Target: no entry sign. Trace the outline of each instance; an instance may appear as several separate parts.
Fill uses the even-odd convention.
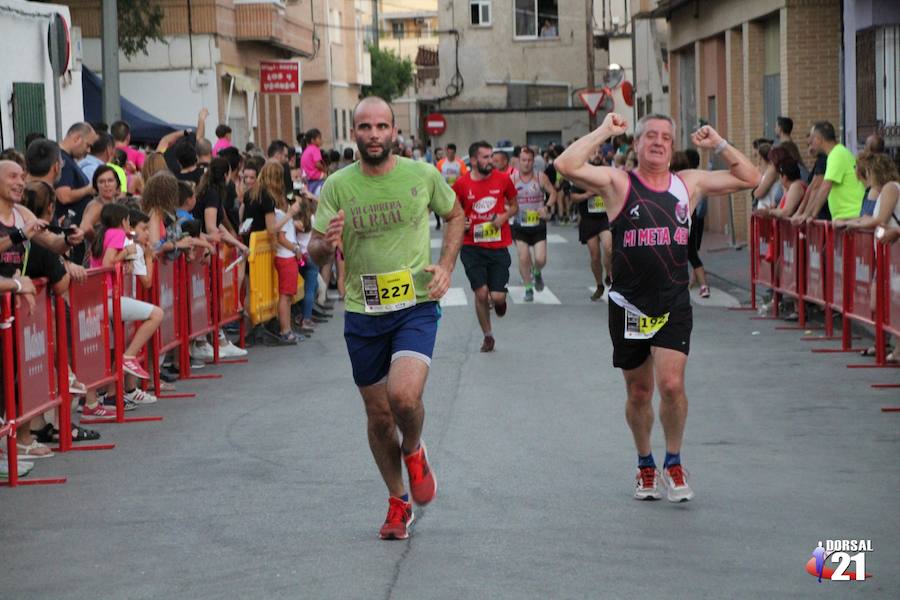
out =
[[[425,122],[425,130],[428,135],[435,136],[441,135],[446,129],[446,120],[444,116],[438,113],[434,113],[427,116]]]

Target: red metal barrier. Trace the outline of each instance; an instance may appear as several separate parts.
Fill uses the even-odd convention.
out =
[[[192,375],[190,367],[190,341],[217,331],[214,315],[216,311],[213,300],[215,300],[213,274],[213,265],[215,257],[207,263],[199,260],[185,262],[183,285],[182,289],[186,292],[182,308],[185,317],[182,321],[182,335],[185,342],[181,348],[181,379],[215,379],[222,378],[221,374]]]
[[[124,375],[122,358],[126,345],[121,310],[122,265],[118,264],[114,267],[89,269],[86,281],[73,282],[69,290],[69,297],[72,320],[73,351],[72,368],[78,379],[90,390],[110,384],[115,384],[116,404],[116,417],[114,421],[81,418],[81,423],[86,424],[122,423],[158,421],[163,417],[142,416],[138,417],[124,417]]]
[[[186,262],[183,254],[174,261],[169,261],[163,258],[157,260],[153,275],[153,283],[150,295],[152,303],[160,307],[163,312],[162,324],[152,338],[152,343],[154,359],[151,365],[156,397],[170,399],[195,397],[196,393],[161,393],[160,360],[168,351],[176,350],[180,373],[184,373],[185,366],[182,354],[182,347],[187,345],[182,328],[184,317],[181,308],[183,295],[178,291],[183,290],[182,273]]]
[[[805,236],[805,268],[801,273],[801,278],[804,282],[802,298],[804,302],[809,302],[822,307],[825,313],[824,323],[825,335],[803,338],[807,340],[831,340],[835,339],[833,328],[833,315],[832,302],[833,294],[831,265],[833,264],[833,230],[827,221],[815,221],[806,225]]]
[[[876,287],[877,299],[876,304],[876,349],[882,350],[875,361],[884,366],[898,366],[887,362],[884,350],[886,343],[886,334],[894,336],[895,347],[894,352],[895,358],[900,351],[900,242],[889,245],[878,243],[876,247],[877,268]],[[872,384],[872,388],[883,389],[889,389],[900,388],[900,384],[891,384]],[[900,407],[883,407],[883,412],[900,412]]]
[[[836,311],[841,315],[841,348],[818,348],[811,351],[817,353],[846,353],[859,352],[863,349],[852,347],[852,339],[859,339],[859,336],[852,336],[852,323],[849,311],[851,305],[855,273],[854,243],[853,232],[849,231],[836,231],[831,227],[831,267],[830,271],[831,285],[831,296],[826,309],[832,313]],[[837,339],[832,336],[813,338],[820,340]]]
[[[778,330],[807,330],[805,303],[801,301],[805,294],[806,279],[805,275],[807,255],[805,243],[806,234],[802,229],[793,227],[787,219],[776,220],[778,246],[777,259],[775,263],[777,280],[775,291],[781,294],[795,299],[796,310],[798,315],[798,326],[778,326]]]
[[[239,275],[244,263],[238,259],[237,251],[232,247],[223,244],[218,247],[218,251],[214,257],[213,268],[215,296],[219,301],[214,303],[214,320],[217,330],[228,323],[239,322],[239,344],[242,348],[245,344],[245,326],[243,316],[243,309]],[[219,357],[219,336],[215,335],[213,340],[214,356],[214,363],[246,363],[247,359],[232,359],[224,360]]]
[[[106,300],[108,291],[107,280],[113,269],[99,269],[88,272],[88,278],[82,282],[73,282],[69,287],[69,309],[71,328],[66,318],[66,300],[61,296],[56,296],[57,336],[59,351],[57,355],[57,369],[67,374],[70,365],[76,378],[90,390],[115,381],[116,375],[110,354],[109,322],[109,304]],[[112,450],[116,444],[86,444],[72,445],[72,403],[67,384],[59,412],[59,446],[53,449],[63,453],[73,450]],[[71,332],[72,346],[71,363],[69,359],[67,332]]]
[[[19,427],[28,427],[32,418],[54,408],[59,408],[63,401],[68,402],[68,372],[59,372],[55,366],[54,313],[46,279],[38,279],[33,281],[36,289],[34,309],[30,311],[26,302],[21,301],[17,307],[12,294],[3,294],[0,318],[3,354],[2,361],[6,422],[4,429],[7,441],[8,480],[0,484],[12,487],[20,485],[56,484],[66,483],[66,478],[31,479],[20,481],[18,477],[18,453],[16,433]]]
[[[779,295],[777,288],[777,264],[779,257],[778,229],[776,228],[774,218],[755,214],[751,218],[751,306],[756,309],[756,286],[763,286],[773,290],[771,309],[769,316],[756,316],[750,318],[754,320],[769,320],[777,318]]]

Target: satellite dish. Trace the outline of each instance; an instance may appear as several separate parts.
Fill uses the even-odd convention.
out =
[[[613,63],[607,67],[603,76],[603,82],[604,86],[611,89],[615,89],[617,87],[623,82],[625,75],[625,70],[620,65]]]

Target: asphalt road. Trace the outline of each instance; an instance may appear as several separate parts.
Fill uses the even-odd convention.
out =
[[[60,455],[39,463],[32,476],[68,475],[67,485],[0,489],[0,598],[360,598],[718,598],[897,597],[900,588],[899,417],[879,412],[882,405],[897,402],[895,392],[871,389],[868,383],[898,381],[899,371],[846,370],[858,356],[816,354],[793,333],[718,306],[696,306],[692,353],[687,375],[690,412],[683,455],[697,499],[682,505],[636,502],[631,497],[636,455],[624,420],[622,376],[612,368],[604,302],[590,303],[587,253],[572,228],[553,227],[543,304],[512,303],[507,317],[494,323],[497,352],[479,354],[481,339],[461,265],[444,313],[426,396],[425,438],[439,483],[438,499],[418,514],[413,537],[408,542],[381,542],[376,536],[386,511],[386,493],[367,448],[363,407],[350,377],[340,315],[295,349],[254,348],[248,364],[206,368],[224,374],[222,380],[184,383],[180,388],[199,392],[198,398],[161,401],[136,413],[164,415],[164,422],[98,426],[115,451]],[[875,551],[867,556],[868,581],[819,583],[803,569],[819,539],[871,538]],[[665,448],[658,427],[654,433],[654,452],[660,461]],[[712,304],[726,305],[736,301],[717,288]],[[520,285],[514,258],[511,285]]]

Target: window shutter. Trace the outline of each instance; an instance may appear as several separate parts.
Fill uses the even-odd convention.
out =
[[[25,151],[25,140],[28,134],[34,132],[47,133],[45,100],[43,83],[36,83],[14,82],[12,102],[13,106],[13,123],[15,146],[21,153]]]

